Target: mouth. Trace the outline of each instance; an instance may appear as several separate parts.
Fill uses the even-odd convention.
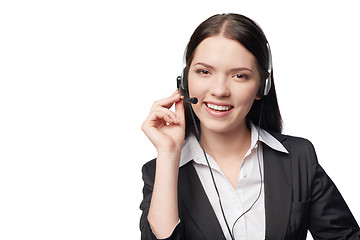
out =
[[[233,106],[229,105],[219,105],[211,103],[205,102],[206,107],[214,111],[221,112],[225,112],[229,111],[234,108]]]

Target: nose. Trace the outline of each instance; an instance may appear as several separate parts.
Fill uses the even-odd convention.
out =
[[[215,96],[219,98],[229,97],[230,95],[230,90],[228,84],[227,78],[222,76],[217,76],[213,78],[212,87],[211,85],[210,91],[211,95]]]

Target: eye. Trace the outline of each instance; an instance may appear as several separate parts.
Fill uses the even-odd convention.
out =
[[[243,79],[248,80],[249,78],[249,76],[245,74],[235,74],[233,77],[237,79]]]
[[[206,75],[210,74],[210,72],[206,70],[204,70],[200,69],[196,71],[197,73],[202,75]]]

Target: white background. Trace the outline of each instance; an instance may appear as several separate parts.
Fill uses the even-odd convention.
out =
[[[191,34],[198,24],[215,13],[234,12],[243,14],[255,20],[263,28],[272,48],[275,81],[286,134],[309,138],[315,146],[320,162],[339,188],[357,220],[360,221],[359,192],[360,175],[359,138],[360,133],[359,94],[359,65],[360,47],[358,1],[303,1],[296,3],[288,1],[128,1],[82,1],[78,0],[48,1],[12,1],[0,2],[0,239],[140,239],[139,223],[142,194],[141,166],[156,156],[155,149],[139,129],[154,101],[169,96],[176,88],[175,78],[181,72],[184,49]]]

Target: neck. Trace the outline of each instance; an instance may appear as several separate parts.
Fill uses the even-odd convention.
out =
[[[235,130],[226,132],[226,133],[221,132],[221,133],[210,131],[202,127],[201,130],[201,140],[203,144],[205,151],[213,157],[217,162],[221,161],[232,160],[241,161],[243,156],[245,155],[251,144],[251,132],[248,128],[245,121],[242,125]]]

